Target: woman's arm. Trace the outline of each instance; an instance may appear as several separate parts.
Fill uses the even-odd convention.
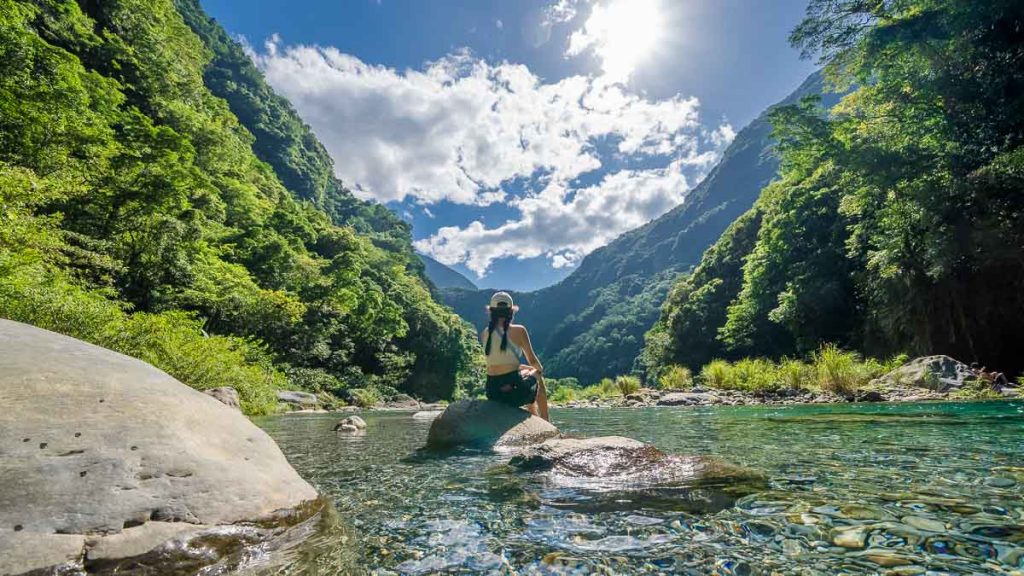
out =
[[[529,335],[525,327],[520,325],[514,327],[516,340],[518,340],[517,344],[523,351],[530,366],[539,372],[543,374],[543,367],[533,350]]]

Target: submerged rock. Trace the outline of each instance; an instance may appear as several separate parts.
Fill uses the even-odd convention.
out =
[[[442,414],[433,420],[428,434],[427,447],[433,449],[441,449],[462,446],[486,448],[507,448],[524,446],[542,442],[559,434],[558,430],[550,423],[521,409],[486,400],[463,400],[450,404]]]
[[[206,390],[205,389],[204,393],[216,399],[229,407],[241,410],[240,401],[239,396],[236,389],[232,387],[220,387]]]
[[[664,508],[694,512],[713,512],[732,506],[738,498],[765,488],[765,479],[757,473],[712,457],[695,455],[687,456],[667,454],[649,444],[625,437],[611,436],[592,438],[554,438],[537,445],[525,448],[511,459],[510,464],[520,469],[546,472],[550,481],[589,492],[586,498],[578,498],[558,503],[562,506],[598,510],[635,507]]]
[[[195,570],[277,534],[279,530],[311,518],[323,507],[314,489],[293,470],[271,438],[238,412],[205,394],[192,389],[144,362],[81,341],[20,323],[0,320],[0,432],[0,574],[15,574],[61,566],[60,570],[98,572],[139,569],[137,558],[153,573],[166,573],[184,557]]]
[[[911,387],[924,388],[939,392],[946,392],[962,388],[965,384],[977,379],[976,373],[967,365],[948,356],[937,355],[917,358],[912,360],[883,376],[872,381],[872,386],[887,388]]]

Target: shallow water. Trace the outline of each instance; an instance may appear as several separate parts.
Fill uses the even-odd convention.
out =
[[[423,574],[440,572],[544,574],[634,573],[803,574],[872,573],[925,574],[997,573],[1024,574],[1024,402],[892,404],[812,406],[552,410],[552,421],[566,432],[589,436],[618,434],[650,442],[669,453],[713,455],[759,471],[769,478],[768,487],[717,513],[688,514],[684,505],[571,506],[592,500],[594,493],[586,488],[555,485],[544,477],[510,470],[499,455],[465,451],[443,458],[424,457],[415,452],[424,443],[430,420],[414,419],[410,413],[381,412],[362,414],[368,425],[365,436],[350,436],[330,431],[340,415],[284,416],[257,420],[277,441],[296,469],[336,503],[341,522],[300,549],[279,554],[258,572],[325,574],[353,572]]]

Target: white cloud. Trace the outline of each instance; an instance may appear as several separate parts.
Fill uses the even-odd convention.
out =
[[[709,130],[700,123],[697,99],[678,97],[653,102],[605,79],[577,76],[546,84],[521,64],[484,62],[465,50],[426,65],[422,70],[399,70],[369,64],[333,48],[283,45],[273,36],[261,52],[249,52],[275,89],[289,99],[331,153],[337,174],[362,196],[383,202],[410,199],[424,207],[445,200],[470,206],[504,202],[521,214],[519,218],[489,229],[479,220],[466,226],[442,228],[416,246],[448,265],[463,262],[481,276],[496,258],[546,256],[555,267],[568,266],[622,232],[654,218],[681,201],[689,182],[704,172],[721,151],[720,140],[731,137],[731,126]],[[610,168],[593,185],[574,187],[573,182],[581,175]]]
[[[417,242],[415,247],[448,264],[463,262],[479,276],[483,276],[495,260],[508,257],[521,259],[546,256],[555,268],[574,265],[584,256],[624,232],[637,227],[662,214],[680,203],[689,188],[682,161],[677,161],[664,168],[644,170],[625,170],[606,174],[598,184],[574,190],[559,182],[552,182],[539,193],[514,200],[513,205],[521,212],[521,218],[490,229],[478,220],[463,228],[445,227],[429,238]]]
[[[504,24],[502,20],[501,19],[497,19],[495,22],[495,24],[496,28],[501,29],[505,28],[504,27]]]

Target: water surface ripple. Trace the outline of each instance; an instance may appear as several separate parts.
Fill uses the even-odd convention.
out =
[[[352,436],[331,432],[338,415],[283,416],[257,420],[277,441],[296,469],[337,504],[339,527],[319,536],[303,549],[290,551],[259,571],[292,574],[340,574],[358,570],[380,574],[483,573],[550,574],[763,574],[889,573],[894,574],[1024,574],[1024,402],[978,403],[552,410],[552,420],[565,432],[589,436],[616,434],[638,438],[671,453],[714,455],[761,472],[769,478],[768,489],[740,499],[734,507],[710,514],[691,514],[660,501],[654,506],[565,506],[594,498],[588,489],[552,483],[543,476],[512,471],[501,456],[465,451],[441,458],[418,455],[430,423],[406,413],[381,412],[362,414],[368,425],[365,435]]]

